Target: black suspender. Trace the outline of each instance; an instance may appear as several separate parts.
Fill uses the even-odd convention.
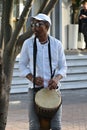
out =
[[[33,86],[35,89],[35,83],[36,69],[36,64],[37,52],[37,48],[36,41],[36,37],[34,38],[33,51]],[[51,74],[51,79],[54,75],[55,71],[55,69],[52,75],[52,64],[51,57],[51,53],[50,40],[48,36],[48,41],[49,41],[48,45],[48,49],[49,61],[50,70]]]
[[[52,60],[51,56],[51,52],[50,41],[49,36],[48,38],[49,42],[48,45],[48,49],[49,59],[49,63],[51,75],[51,77],[52,79],[55,73],[55,69],[53,73],[52,72],[52,63],[51,58]]]
[[[35,89],[35,82],[36,70],[36,60],[37,56],[36,58],[37,52],[37,48],[36,41],[36,37],[34,38],[33,51],[33,86]]]
[[[51,56],[51,51],[50,44],[50,40],[48,36],[49,43],[48,44],[48,49],[49,61],[50,69],[51,75],[51,79],[52,77],[52,69]]]

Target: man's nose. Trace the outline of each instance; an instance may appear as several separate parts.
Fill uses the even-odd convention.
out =
[[[31,29],[35,30],[38,30],[38,27],[35,26]]]

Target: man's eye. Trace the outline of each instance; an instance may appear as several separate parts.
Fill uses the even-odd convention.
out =
[[[36,25],[33,23],[32,22],[31,27],[34,27]]]
[[[35,26],[38,27],[41,25],[38,23],[36,23]]]

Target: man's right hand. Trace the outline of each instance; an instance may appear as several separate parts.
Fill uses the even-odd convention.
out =
[[[35,85],[39,86],[43,86],[44,85],[44,81],[43,78],[40,77],[36,77],[35,80]]]

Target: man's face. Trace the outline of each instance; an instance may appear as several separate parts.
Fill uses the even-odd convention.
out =
[[[38,37],[46,35],[48,30],[45,22],[43,21],[35,20],[34,19],[31,23],[32,30],[36,37]]]
[[[87,11],[87,3],[86,1],[83,5],[84,9],[86,9]]]

